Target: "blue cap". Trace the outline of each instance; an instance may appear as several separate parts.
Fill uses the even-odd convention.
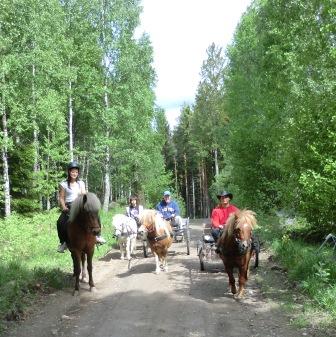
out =
[[[164,191],[163,195],[166,196],[170,196],[171,195],[170,191],[166,190],[168,191]]]

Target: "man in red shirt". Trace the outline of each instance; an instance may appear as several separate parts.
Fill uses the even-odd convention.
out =
[[[235,205],[231,205],[230,202],[233,198],[233,194],[225,191],[217,195],[218,200],[219,198],[219,203],[213,210],[211,216],[211,231],[215,241],[216,243],[220,234],[220,230],[226,225],[226,222],[230,214],[231,214],[239,210]]]

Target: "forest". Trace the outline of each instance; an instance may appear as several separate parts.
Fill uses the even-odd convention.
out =
[[[300,219],[308,238],[316,240],[325,234],[333,231],[335,226],[336,146],[336,72],[336,8],[333,0],[254,0],[241,19],[231,44],[226,48],[212,44],[207,48],[207,56],[200,70],[201,78],[193,105],[182,106],[179,124],[170,131],[164,110],[155,104],[155,87],[156,79],[150,35],[137,36],[136,30],[140,23],[141,5],[140,0],[14,0],[2,0],[0,4],[0,106],[2,118],[1,137],[1,192],[0,197],[2,216],[7,217],[14,213],[28,214],[57,207],[57,191],[59,182],[64,178],[67,163],[74,158],[81,163],[81,176],[89,190],[98,194],[106,211],[115,202],[125,200],[131,194],[137,194],[147,207],[152,207],[161,197],[163,190],[171,189],[186,216],[207,218],[216,200],[216,194],[224,189],[234,193],[234,204],[263,212],[276,212]]]

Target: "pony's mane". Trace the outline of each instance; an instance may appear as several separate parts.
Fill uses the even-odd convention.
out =
[[[82,209],[87,212],[92,213],[96,213],[100,210],[101,206],[100,200],[98,198],[94,193],[88,192],[87,194],[78,196],[74,201],[71,206],[69,218],[69,222],[71,222],[75,220],[75,219]]]
[[[156,232],[160,232],[158,231],[163,228],[169,235],[169,231],[167,227],[166,223],[157,212],[158,211],[150,209],[146,209],[142,211],[141,222],[146,228],[149,225],[155,226],[155,227]]]
[[[255,216],[256,216],[256,213],[252,211],[247,209],[244,209],[231,214],[230,215],[227,221],[223,234],[223,239],[230,238],[232,237],[235,228],[239,228],[243,225],[246,224],[250,225],[253,230],[256,227],[257,223]]]

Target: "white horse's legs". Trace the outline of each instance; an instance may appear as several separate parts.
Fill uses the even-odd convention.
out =
[[[125,239],[124,237],[120,237],[118,242],[119,244],[120,251],[121,255],[121,260],[124,260],[126,252],[126,244]]]
[[[131,238],[130,253],[133,254],[134,254],[134,253],[136,249],[136,236],[135,236]]]
[[[126,244],[126,252],[127,260],[130,260],[131,258],[131,238],[129,237],[127,237]]]

